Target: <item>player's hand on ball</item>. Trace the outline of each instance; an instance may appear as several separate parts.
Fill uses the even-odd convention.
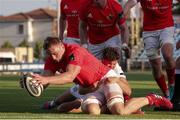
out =
[[[33,79],[37,80],[36,81],[36,84],[40,84],[45,85],[49,84],[49,80],[48,77],[43,76],[38,74],[32,74]]]
[[[44,89],[42,84],[38,84],[36,80],[30,75],[32,74],[23,74],[23,75],[20,80],[20,86],[26,90],[31,96],[35,97],[39,97],[43,91],[43,89]]]

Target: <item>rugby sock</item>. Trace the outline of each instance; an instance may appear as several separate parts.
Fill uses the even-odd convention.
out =
[[[162,91],[165,96],[168,97],[169,95],[168,87],[167,87],[165,79],[165,76],[162,74],[160,78],[155,78],[156,81],[158,85]]]
[[[153,105],[154,102],[152,98],[148,95],[146,97],[148,100],[150,106]]]
[[[166,69],[166,71],[168,79],[168,84],[170,85],[174,85],[175,77],[175,68],[171,69]]]
[[[175,80],[174,93],[173,97],[171,101],[174,103],[176,103],[180,102],[180,93],[179,95],[180,87],[180,74],[175,74]]]

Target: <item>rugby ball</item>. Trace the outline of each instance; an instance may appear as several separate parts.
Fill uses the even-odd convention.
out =
[[[22,76],[24,77],[21,78],[21,83],[20,81],[22,88],[25,88],[28,93],[32,96],[34,97],[38,97],[41,96],[41,95],[43,91],[43,85],[42,84],[38,84],[37,85],[36,80],[33,79],[30,75],[26,74]]]

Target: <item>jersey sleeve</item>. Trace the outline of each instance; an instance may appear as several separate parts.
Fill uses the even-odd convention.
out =
[[[114,9],[115,7],[115,12],[116,10],[118,17],[117,15],[117,20],[119,21],[116,21],[120,24],[123,24],[125,22],[125,18],[121,4],[119,3],[115,0],[112,1],[114,1],[113,4]]]
[[[82,56],[80,51],[78,50],[74,52],[71,52],[68,57],[68,64],[71,64],[76,65],[81,67],[83,64],[84,57]]]
[[[57,70],[57,65],[53,62],[52,58],[48,57],[45,62],[44,69],[45,70],[51,71],[51,72],[55,73]]]

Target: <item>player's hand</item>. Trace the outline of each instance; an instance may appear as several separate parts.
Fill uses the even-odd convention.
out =
[[[40,84],[45,85],[49,84],[49,80],[48,77],[43,76],[38,74],[32,74],[32,77],[36,80],[36,84]]]
[[[125,57],[128,58],[132,57],[131,56],[131,51],[127,44],[125,43],[122,44],[122,49],[125,53]]]

